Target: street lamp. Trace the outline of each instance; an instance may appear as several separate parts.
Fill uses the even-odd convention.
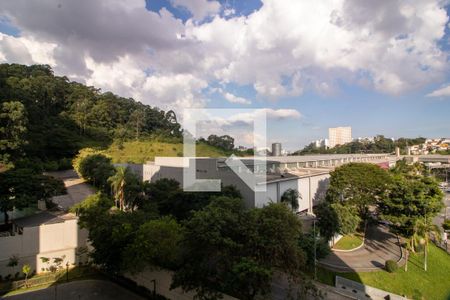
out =
[[[66,280],[68,283],[69,277],[69,262],[66,262]]]
[[[316,221],[317,217],[314,213],[310,213],[313,217],[313,227],[314,245],[314,280],[318,279],[317,278],[317,252],[316,241],[317,243],[316,234]]]

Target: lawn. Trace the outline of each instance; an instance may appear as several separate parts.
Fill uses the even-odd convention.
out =
[[[359,246],[363,243],[363,237],[361,234],[357,233],[355,234],[351,234],[343,236],[333,247],[333,249],[342,250],[350,250],[355,248]]]
[[[444,300],[450,300],[450,256],[440,249],[433,245],[430,245],[428,264],[428,272],[423,271],[423,253],[416,254],[412,254],[409,261],[407,273],[403,267],[394,273],[389,273],[385,271],[357,273],[335,273],[327,270],[319,269],[318,274],[319,281],[327,284],[334,285],[334,276],[337,275],[375,287],[401,295],[405,295],[411,299]]]
[[[67,279],[66,274],[64,269],[58,272],[61,276],[55,281],[55,274],[49,273],[35,275],[29,278],[30,280],[29,284],[33,286],[19,288],[14,290],[5,291],[5,288],[12,288],[8,282],[0,282],[0,295],[5,292],[4,296],[9,296],[22,293],[28,291],[32,291],[40,289],[47,288],[57,283],[61,283],[69,281],[81,280],[92,279],[105,279],[106,277],[96,270],[92,268],[88,267],[76,267],[69,270],[69,275]],[[33,280],[40,280],[43,282],[38,284],[33,282]]]
[[[116,143],[112,144],[109,148],[105,150],[105,153],[112,157],[113,163],[144,163],[147,161],[153,161],[156,156],[180,157],[183,156],[183,143],[169,143],[153,140],[147,140],[145,141],[131,141],[125,142],[120,146]],[[196,155],[199,157],[223,157],[228,156],[226,152],[212,146],[200,143],[201,144],[196,145]]]

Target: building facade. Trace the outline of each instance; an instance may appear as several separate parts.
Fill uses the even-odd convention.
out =
[[[352,142],[352,131],[351,127],[336,127],[334,128],[329,128],[329,147],[332,148],[338,145],[341,145]]]

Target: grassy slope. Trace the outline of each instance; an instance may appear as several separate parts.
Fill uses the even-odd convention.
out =
[[[128,162],[133,163],[143,163],[147,161],[153,161],[155,156],[179,157],[183,156],[183,144],[179,143],[168,143],[157,141],[149,140],[147,141],[131,141],[123,143],[123,147],[120,149],[116,143],[113,144],[104,152],[112,157],[114,163],[124,163]],[[197,156],[202,157],[221,157],[228,156],[226,152],[214,147],[204,144],[200,144],[196,146]]]
[[[450,299],[450,256],[440,249],[433,245],[430,245],[430,249],[427,273],[423,269],[423,253],[411,255],[407,272],[402,268],[394,273],[389,273],[385,271],[358,273],[335,273],[324,270],[319,270],[318,274],[320,281],[333,285],[334,279],[334,274],[375,287],[401,295],[405,295],[411,299],[446,300]]]

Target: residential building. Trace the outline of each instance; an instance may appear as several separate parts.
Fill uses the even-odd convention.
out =
[[[329,147],[332,148],[338,145],[342,145],[347,143],[352,142],[352,132],[351,127],[337,127],[333,128],[329,128]]]

